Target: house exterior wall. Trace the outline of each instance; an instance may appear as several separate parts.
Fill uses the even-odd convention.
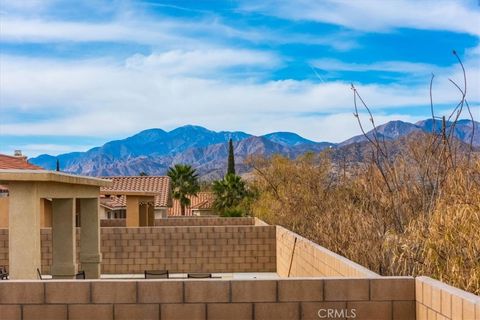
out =
[[[0,196],[0,228],[6,228],[8,227],[9,213],[9,198],[6,196]]]

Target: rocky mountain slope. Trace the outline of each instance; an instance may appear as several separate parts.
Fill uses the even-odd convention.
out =
[[[292,158],[296,157],[307,152],[319,152],[327,148],[333,148],[340,155],[349,154],[349,157],[363,158],[364,150],[367,146],[367,139],[363,136],[353,137],[339,144],[311,141],[291,132],[276,132],[261,136],[255,136],[242,132],[215,132],[202,127],[187,125],[168,132],[161,129],[148,129],[125,139],[108,142],[102,146],[93,148],[85,152],[74,152],[56,156],[48,155],[43,155],[30,159],[30,162],[48,169],[55,169],[57,158],[61,164],[61,171],[92,176],[137,175],[142,172],[152,175],[164,175],[171,165],[178,163],[187,163],[195,167],[203,179],[215,179],[221,177],[225,172],[228,149],[227,143],[230,138],[234,141],[234,150],[238,172],[243,173],[250,170],[244,163],[248,156],[257,155],[269,156],[275,154],[280,154]],[[434,128],[432,120],[425,120],[413,124],[400,121],[392,121],[377,127],[377,135],[389,141],[393,141],[416,132],[431,132]],[[474,146],[480,146],[480,128],[479,123],[461,119],[453,130],[456,137],[467,144],[473,136]],[[434,129],[438,132],[440,123],[436,121]],[[372,129],[367,135],[373,137],[374,133]]]

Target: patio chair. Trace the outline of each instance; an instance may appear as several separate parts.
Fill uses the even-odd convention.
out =
[[[212,278],[212,274],[210,273],[188,273],[187,276],[187,278],[201,279],[206,278]]]
[[[8,280],[9,273],[7,271],[6,266],[0,266],[0,280]]]
[[[169,271],[167,270],[145,270],[144,273],[145,279],[156,279],[169,278]]]

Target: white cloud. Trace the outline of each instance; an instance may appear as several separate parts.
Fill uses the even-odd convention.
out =
[[[188,51],[184,50],[174,50],[146,56],[141,54],[137,54],[127,59],[126,64],[127,68],[131,68],[137,70],[158,70],[165,75],[196,75],[215,74],[214,72],[227,68],[240,67],[255,67],[259,69],[271,68],[280,65],[280,58],[271,52],[248,50],[243,49],[237,50],[220,48],[218,49],[192,50]]]
[[[340,25],[351,29],[365,31],[384,32],[400,28],[409,28],[429,30],[445,30],[476,35],[480,35],[480,11],[477,1],[448,1],[428,0],[420,1],[400,0],[390,1],[368,0],[357,1],[345,0],[327,0],[323,1],[309,0],[300,0],[296,1],[283,0],[279,1],[256,1],[243,6],[244,10],[261,12],[267,15],[272,15],[294,20],[308,20]]]
[[[417,73],[430,74],[441,68],[434,65],[423,63],[418,63],[403,61],[381,61],[369,64],[353,63],[348,63],[333,59],[319,59],[311,62],[313,66],[322,70],[331,71],[352,71],[356,72],[373,71],[377,71],[401,73]]]
[[[2,71],[0,75],[1,96],[0,103],[3,112],[40,112],[53,115],[50,120],[32,123],[22,122],[0,123],[0,133],[14,135],[108,136],[131,134],[146,128],[157,127],[168,129],[189,123],[202,125],[217,130],[243,130],[255,133],[264,133],[268,131],[291,130],[306,135],[309,139],[338,141],[354,133],[355,121],[350,115],[353,110],[352,93],[347,83],[337,81],[321,83],[292,80],[258,82],[253,79],[237,79],[233,81],[195,76],[187,73],[188,69],[205,70],[207,64],[217,60],[197,52],[182,52],[152,55],[152,62],[145,56],[133,68],[130,64],[107,60],[60,61],[45,59],[1,56]],[[363,97],[375,112],[386,119],[410,119],[401,115],[382,116],[388,109],[402,107],[408,113],[408,106],[428,106],[428,82],[420,86],[385,85],[375,84],[357,86]],[[445,79],[437,82],[434,92],[435,103],[454,104],[458,99],[458,93]],[[249,57],[230,62],[233,66],[261,62]],[[470,90],[469,97],[472,101],[480,101],[479,91]],[[172,65],[183,70],[185,74],[171,75]],[[221,68],[229,66],[225,58],[220,64]],[[460,79],[459,75],[453,74],[454,79]],[[474,88],[476,83],[468,83]],[[320,113],[325,116],[314,116]],[[213,63],[214,69],[219,67]]]

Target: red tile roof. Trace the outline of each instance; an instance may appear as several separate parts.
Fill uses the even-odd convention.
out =
[[[198,192],[197,196],[191,197],[191,205],[185,208],[185,216],[193,216],[193,210],[210,210],[213,208],[214,196],[213,192]],[[174,199],[173,202],[173,206],[169,209],[168,216],[181,216],[181,208],[180,204],[178,200]]]
[[[116,194],[109,197],[101,197],[101,204],[110,208],[116,208],[117,209],[126,207],[126,197],[120,193],[124,192],[126,194],[140,192],[151,193],[155,193],[155,207],[170,207],[172,202],[171,197],[171,193],[170,178],[166,176],[121,176],[117,177],[102,177],[105,179],[109,179],[113,181],[112,185],[108,187],[101,187],[101,193],[108,196],[110,192]]]
[[[44,169],[40,167],[29,163],[26,159],[27,158],[11,156],[2,154],[0,154],[0,169],[13,169],[34,170],[42,170]]]

